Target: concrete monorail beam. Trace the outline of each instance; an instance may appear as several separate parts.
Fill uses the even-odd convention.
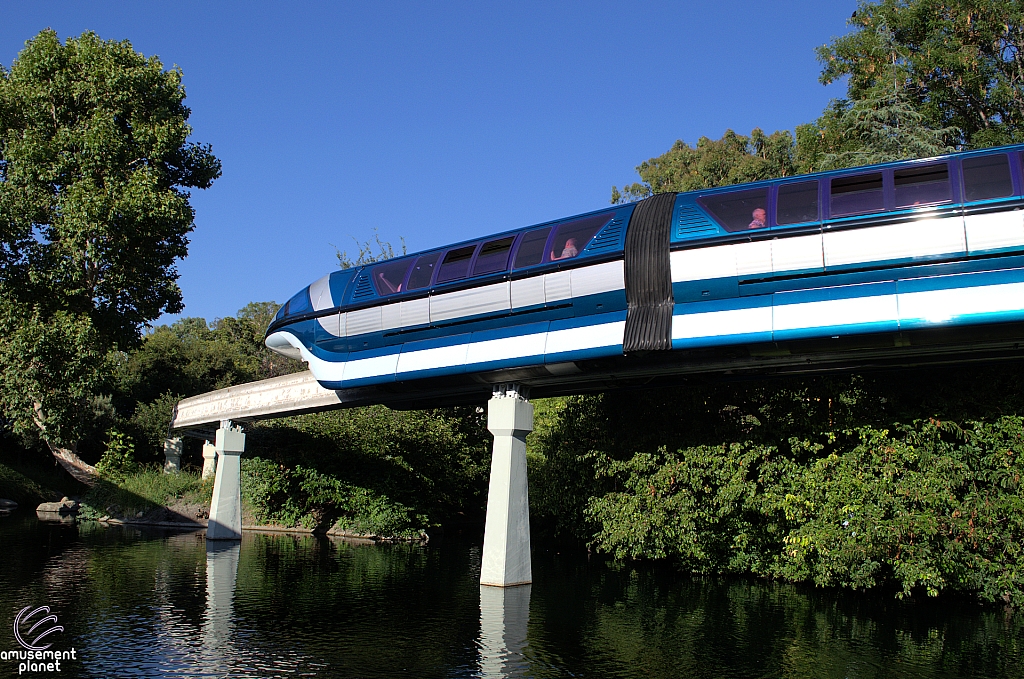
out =
[[[306,371],[231,387],[184,399],[178,403],[172,418],[171,429],[179,429],[215,426],[223,420],[242,421],[293,415],[343,407],[343,401],[337,392],[323,388],[317,382],[312,373]]]

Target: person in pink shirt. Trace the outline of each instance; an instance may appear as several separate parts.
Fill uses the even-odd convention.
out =
[[[752,213],[753,221],[748,225],[748,229],[752,229],[765,228],[767,216],[765,208],[757,208]]]
[[[551,251],[550,258],[552,261],[575,257],[578,253],[576,238],[568,238],[560,256],[555,256],[554,251]]]

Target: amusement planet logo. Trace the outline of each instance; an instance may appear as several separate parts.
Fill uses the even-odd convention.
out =
[[[58,651],[49,650],[53,642],[48,637],[53,634],[64,631],[64,627],[58,624],[57,616],[51,613],[49,606],[41,606],[30,611],[31,606],[26,606],[16,615],[13,627],[14,635],[22,650],[10,650],[0,651],[0,659],[19,661],[18,668],[19,675],[25,672],[61,672],[61,660],[76,660],[76,650]],[[46,615],[37,617],[41,613]]]

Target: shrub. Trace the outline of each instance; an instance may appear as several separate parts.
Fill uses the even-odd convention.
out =
[[[137,471],[138,467],[135,457],[135,447],[131,437],[115,429],[111,429],[108,434],[108,443],[105,451],[96,465],[97,472],[103,478],[116,482]]]
[[[808,456],[808,450],[822,452],[823,447],[794,439],[785,455],[770,447],[750,443],[686,448],[674,453],[637,453],[626,461],[604,460],[597,464],[598,474],[614,479],[620,488],[589,499],[587,516],[598,525],[592,544],[621,558],[672,558],[687,571],[705,573],[748,573],[850,588],[893,587],[900,598],[918,590],[933,596],[944,590],[975,592],[982,600],[1024,604],[1024,574],[1021,545],[1024,540],[1024,493],[1020,482],[1024,469],[1024,418],[1006,415],[993,423],[969,422],[963,426],[928,419],[886,430],[866,426],[847,431],[830,453]]]

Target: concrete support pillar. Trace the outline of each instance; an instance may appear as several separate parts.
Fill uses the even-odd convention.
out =
[[[216,446],[208,441],[205,441],[202,450],[203,461],[202,478],[207,479],[214,477],[216,470],[216,457],[217,455]]]
[[[504,677],[527,676],[529,668],[524,652],[527,641],[531,584],[517,587],[501,588],[480,586],[480,677]]]
[[[164,440],[164,452],[165,456],[164,473],[171,474],[177,474],[180,470],[180,465],[183,449],[183,440],[180,438],[170,438]]]
[[[488,403],[488,429],[494,436],[481,571],[481,584],[502,587],[532,583],[526,451],[526,437],[533,427],[533,406],[527,401],[521,388],[516,385],[499,385]]]
[[[240,540],[242,519],[241,514],[240,484],[240,454],[244,452],[245,436],[241,429],[232,427],[230,421],[222,421],[221,426],[216,433],[217,465],[210,513],[206,535],[208,540]]]

